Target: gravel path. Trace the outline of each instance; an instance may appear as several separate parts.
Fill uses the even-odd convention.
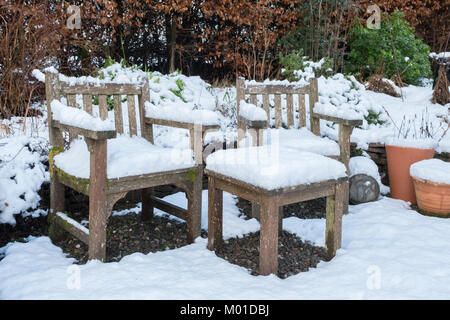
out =
[[[155,216],[151,221],[142,222],[139,214],[130,213],[122,216],[113,216],[108,220],[107,235],[107,262],[119,261],[122,257],[136,252],[147,253],[174,249],[187,245],[186,234],[186,224],[175,221],[168,218]],[[284,231],[279,238],[279,278],[285,278],[316,266],[325,256],[325,249],[303,241],[294,235]],[[247,268],[252,275],[258,275],[259,247],[259,231],[240,238],[229,239],[216,252],[218,256],[230,262]],[[17,223],[15,227],[5,224],[0,224],[0,248],[11,241],[23,241],[28,235],[39,236],[48,236],[47,218],[42,216],[38,218],[26,217],[16,215]],[[324,198],[284,207],[284,217],[296,216],[300,218],[325,218],[325,199]],[[66,205],[73,219],[85,224],[88,220],[88,197],[66,188]],[[67,255],[76,259],[79,264],[86,264],[88,255],[87,246],[82,242],[67,234],[66,238],[56,243]],[[114,210],[133,209],[140,200],[138,194],[129,196],[117,203]],[[41,191],[41,209],[48,209],[49,201],[49,185],[44,185]],[[251,210],[251,203],[241,198],[237,204],[242,213],[249,218]],[[156,190],[156,195],[161,197],[180,191],[173,187],[167,186]],[[203,230],[202,237],[207,238],[207,232]]]

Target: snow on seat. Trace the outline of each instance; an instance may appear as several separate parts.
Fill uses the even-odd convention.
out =
[[[279,129],[267,129],[264,133],[264,141],[263,145],[268,145],[270,139],[271,143],[278,140],[282,149],[287,148],[291,148],[315,153],[326,156],[340,156],[340,148],[338,143],[326,137],[318,137],[306,128],[294,129],[285,129],[281,128]]]
[[[207,165],[206,169],[265,189],[270,190],[320,182],[339,178],[346,177],[346,169],[344,164],[336,160],[317,154],[293,148],[288,148],[272,146],[255,147],[221,150],[210,155],[206,160]]]
[[[189,168],[195,166],[191,149],[162,148],[154,145],[142,138],[137,136],[131,137],[119,134],[118,138],[107,140],[107,176],[109,179],[168,171]],[[81,178],[89,178],[90,174],[90,154],[88,150],[86,142],[82,139],[77,139],[72,142],[70,148],[54,157],[54,163],[56,167],[71,175]]]

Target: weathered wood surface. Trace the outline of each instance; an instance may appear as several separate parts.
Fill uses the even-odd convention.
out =
[[[314,118],[321,119],[348,126],[356,127],[362,125],[364,121],[360,120],[353,120],[336,117],[322,114],[315,112],[314,111],[313,116]]]
[[[217,188],[215,181],[216,181],[213,177],[209,177],[208,180],[208,249],[213,250],[222,243],[223,237],[223,191]]]
[[[89,228],[90,232],[89,237],[89,259],[98,259],[105,262],[106,256],[106,226],[108,217],[107,206],[108,208],[107,199],[107,140],[87,140],[86,141],[90,150],[90,180],[89,203]]]
[[[326,239],[325,241],[327,253],[327,259],[330,260],[336,255],[336,251],[341,248],[342,234],[342,229],[343,203],[343,199],[345,196],[345,186],[342,184],[336,184],[335,189],[335,195],[327,197],[326,216]]]
[[[159,209],[174,216],[184,220],[186,220],[189,213],[189,211],[185,209],[178,206],[172,204],[166,201],[160,199],[154,196],[149,196],[151,206],[155,208]]]
[[[254,120],[249,120],[241,116],[238,116],[239,122],[250,128],[260,129],[258,128],[264,129],[268,127],[268,121]]]
[[[54,120],[52,121],[53,125],[53,128],[55,128],[59,129],[63,131],[68,131],[73,133],[71,134],[81,135],[87,138],[97,140],[103,140],[112,139],[116,137],[116,131],[109,130],[107,131],[95,131],[87,129],[75,127],[73,126],[60,123],[59,121]]]
[[[281,94],[275,94],[274,98],[275,108],[275,127],[278,128],[282,127],[283,124],[282,119],[282,109]]]
[[[189,130],[194,128],[195,124],[196,123],[167,120],[148,117],[145,118],[145,123],[150,124],[156,125],[167,126],[177,128],[187,129]],[[209,130],[220,129],[220,126],[216,125],[206,125],[202,124],[202,130],[204,131]]]
[[[89,94],[83,94],[83,107],[84,111],[85,111],[91,115],[93,114],[92,101],[92,96]]]
[[[318,136],[320,136],[320,120],[312,115],[314,114],[313,110],[316,102],[318,102],[318,96],[319,98],[318,89],[318,80],[314,78],[310,79],[310,83],[309,102],[309,110],[310,118],[311,132]]]
[[[123,120],[123,115],[122,106],[121,95],[114,95],[113,98],[114,108],[115,128],[118,134],[122,134],[124,133]]]
[[[99,106],[99,115],[102,120],[106,120],[108,117],[108,108],[107,95],[103,95],[103,94],[98,96]]]
[[[89,242],[89,233],[85,232],[85,230],[78,227],[77,222],[66,215],[64,214],[66,218],[63,218],[57,214],[52,214],[50,220],[50,224],[55,224],[60,228],[69,233],[86,244],[90,243]],[[59,214],[63,214],[64,213],[59,213]]]
[[[137,95],[141,94],[141,85],[129,84],[125,84],[107,83],[99,85],[95,84],[86,84],[78,85],[80,84],[72,85],[61,81],[61,88],[60,90],[62,94],[79,94],[102,95],[111,95],[115,94],[126,95]]]
[[[260,245],[259,268],[259,272],[261,275],[278,274],[278,243],[279,203],[276,197],[265,198],[263,202],[262,200],[260,215],[260,222],[261,226],[260,231]]]

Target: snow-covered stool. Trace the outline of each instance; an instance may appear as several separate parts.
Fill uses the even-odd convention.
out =
[[[281,152],[278,148],[268,146],[222,150],[215,152],[206,159],[207,166],[205,172],[208,176],[208,249],[213,250],[222,243],[222,230],[223,190],[258,204],[260,208],[260,245],[259,272],[263,275],[276,274],[278,269],[278,237],[279,213],[282,206],[323,197],[327,197],[326,216],[326,247],[328,259],[332,259],[341,245],[342,219],[345,193],[345,188],[348,178],[345,165],[339,161],[320,155],[296,149],[283,148]]]

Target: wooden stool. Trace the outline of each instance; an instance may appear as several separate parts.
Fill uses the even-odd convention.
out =
[[[322,162],[326,159],[340,164],[344,173],[342,177],[307,184],[291,185],[285,187],[273,189],[255,185],[224,173],[225,163],[218,166],[209,166],[210,158],[208,158],[205,172],[208,176],[208,249],[213,250],[222,243],[223,239],[222,231],[223,191],[225,191],[258,204],[260,208],[260,245],[259,272],[263,275],[276,274],[278,270],[278,255],[279,211],[282,206],[323,197],[327,197],[326,216],[326,245],[327,259],[331,260],[341,246],[342,220],[346,184],[349,178],[345,174],[345,166],[335,160],[318,155],[312,157],[319,157]],[[296,174],[296,168],[287,163],[282,169],[286,175],[292,169],[292,174]],[[252,169],[258,165],[253,164],[239,164],[239,168],[245,172],[245,168]],[[224,150],[218,152],[245,152],[245,148],[232,150]],[[234,175],[238,176],[240,172],[233,171]],[[301,156],[297,162],[302,163]],[[316,164],[306,163],[311,166]],[[263,180],[268,174],[264,174]]]

